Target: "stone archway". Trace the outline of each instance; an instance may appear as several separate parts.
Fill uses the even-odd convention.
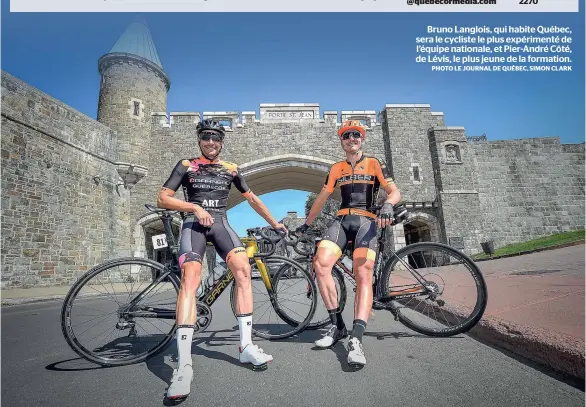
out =
[[[412,212],[403,223],[403,230],[406,245],[419,242],[424,242],[428,241],[433,242],[439,242],[441,239],[441,231],[439,222],[435,216],[429,213],[421,212]]]
[[[239,166],[239,170],[245,178],[248,185],[257,196],[264,194],[281,190],[291,189],[317,193],[321,191],[327,174],[334,161],[324,159],[316,157],[293,154],[287,154],[254,160]],[[239,192],[233,188],[228,199],[227,210],[245,201]],[[334,199],[341,200],[338,188],[330,197]]]
[[[393,239],[392,244],[395,251],[407,245],[418,242],[425,241],[441,242],[441,229],[437,217],[430,213],[422,211],[411,212],[411,208],[407,219],[398,225],[393,225]]]
[[[162,221],[159,215],[154,213],[150,213],[136,220],[134,231],[134,235],[135,249],[133,255],[135,257],[139,257],[148,258],[163,263],[165,260],[164,255],[166,250],[154,250],[152,241],[152,237],[161,234],[165,233]],[[182,219],[177,215],[172,218],[172,226],[173,232],[176,238],[178,237],[178,232],[182,225]]]

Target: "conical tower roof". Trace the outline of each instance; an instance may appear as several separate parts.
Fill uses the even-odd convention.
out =
[[[139,17],[132,22],[117,41],[110,51],[110,53],[125,53],[135,55],[146,59],[152,62],[162,69],[163,67],[159,57],[149,29],[145,20]]]

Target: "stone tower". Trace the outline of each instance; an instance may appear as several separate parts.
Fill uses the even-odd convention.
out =
[[[117,135],[117,156],[112,158],[117,164],[117,170],[128,187],[131,188],[146,175],[149,169],[148,159],[151,142],[151,112],[166,112],[167,93],[170,88],[170,80],[163,68],[148,27],[143,19],[137,19],[132,22],[109,52],[100,58],[98,66],[101,78],[97,120],[114,130]],[[130,191],[130,215],[134,218],[144,210],[140,192]]]

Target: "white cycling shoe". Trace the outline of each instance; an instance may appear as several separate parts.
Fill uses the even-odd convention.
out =
[[[320,339],[314,342],[315,346],[319,348],[328,348],[332,346],[342,339],[346,338],[348,335],[347,328],[338,329],[334,324]]]
[[[366,359],[364,353],[362,343],[356,338],[350,338],[348,345],[348,350],[347,361],[350,366],[357,368],[363,367],[366,363]]]
[[[242,350],[239,346],[239,361],[244,364],[248,363],[252,364],[254,370],[263,370],[267,368],[267,364],[273,361],[272,355],[266,354],[262,348],[260,348],[256,345],[251,343],[245,346]]]
[[[167,390],[167,399],[179,399],[184,398],[188,396],[190,392],[190,386],[193,376],[193,369],[191,365],[185,365],[180,368],[174,370],[173,375],[171,380],[171,384]]]

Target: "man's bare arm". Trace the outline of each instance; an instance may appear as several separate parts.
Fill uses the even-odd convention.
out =
[[[169,188],[162,187],[158,195],[157,204],[158,207],[177,211],[194,213],[202,225],[207,226],[211,226],[213,223],[213,217],[199,205],[181,200],[175,197],[175,192]]]
[[[271,227],[276,228],[282,225],[276,220],[274,218],[264,203],[253,193],[249,192],[246,197],[249,204],[256,212],[268,222]]]
[[[398,203],[401,199],[401,195],[399,190],[397,186],[393,183],[388,183],[384,188],[384,189],[388,196],[387,197],[385,201],[385,203],[390,203],[394,205]]]
[[[192,203],[186,202],[175,197],[175,193],[173,190],[163,187],[162,187],[158,194],[157,205],[158,207],[167,209],[171,210],[175,210],[185,212],[194,212],[195,209],[201,209],[201,207],[197,205]]]
[[[308,215],[305,224],[310,225],[320,212],[329,197],[332,194],[324,189],[323,188],[317,196],[312,206]]]

